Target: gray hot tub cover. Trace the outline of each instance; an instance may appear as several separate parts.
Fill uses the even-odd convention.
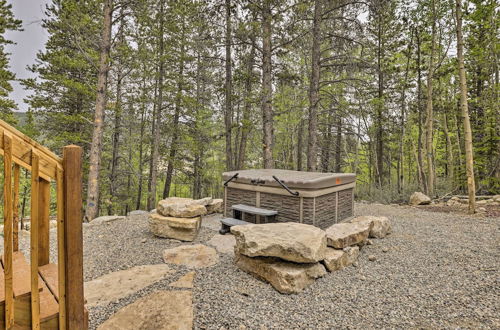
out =
[[[297,189],[318,189],[327,188],[354,182],[356,176],[352,173],[331,173],[311,172],[287,170],[275,169],[253,169],[249,170],[245,170],[225,172],[223,174],[223,180],[225,181],[231,178],[234,174],[238,173],[238,177],[230,182],[249,184],[253,184],[251,180],[259,180],[264,181],[259,185],[268,186],[280,186],[273,178],[274,175],[290,188]]]

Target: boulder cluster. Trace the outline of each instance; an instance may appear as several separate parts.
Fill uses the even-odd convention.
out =
[[[339,270],[352,264],[357,260],[360,248],[366,244],[369,237],[382,238],[391,232],[391,226],[387,217],[378,217],[366,216],[356,218],[347,223],[341,223],[333,225],[325,230],[309,225],[291,222],[281,223],[255,224],[231,227],[231,233],[236,237],[235,254],[235,263],[242,270],[270,283],[278,292],[287,294],[298,293],[326,274],[327,270],[331,272]]]
[[[157,208],[150,213],[149,218],[149,227],[151,232],[155,235],[159,237],[169,238],[184,241],[193,241],[197,236],[201,226],[201,217],[204,215],[219,212],[221,211],[223,202],[221,199],[212,199],[211,197],[195,200],[188,198],[171,197],[158,202]]]

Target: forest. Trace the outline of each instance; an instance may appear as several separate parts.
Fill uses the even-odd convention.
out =
[[[221,197],[223,171],[254,168],[275,168],[308,171],[357,173],[356,199],[388,203],[405,202],[413,191],[421,191],[432,197],[454,194],[500,194],[500,188],[499,5],[495,0],[252,0],[52,0],[46,7],[42,25],[49,39],[34,63],[27,68],[36,77],[20,81],[29,92],[27,113],[20,113],[10,94],[15,76],[9,66],[10,56],[4,46],[17,41],[5,39],[5,31],[23,29],[7,0],[0,0],[0,117],[60,155],[64,145],[75,144],[84,149],[84,199],[86,220],[108,214],[125,214],[131,210],[155,208],[157,200],[170,196],[191,197]]]

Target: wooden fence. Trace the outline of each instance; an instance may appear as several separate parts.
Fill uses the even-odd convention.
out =
[[[87,329],[87,316],[84,306],[83,279],[83,259],[81,177],[81,148],[73,145],[64,147],[62,159],[49,150],[0,120],[0,152],[4,160],[4,250],[2,260],[3,283],[0,283],[0,297],[3,286],[4,299],[0,314],[4,314],[0,321],[5,329]],[[19,249],[19,187],[21,166],[31,173],[31,210],[29,267]],[[54,181],[56,186],[57,217],[57,264],[50,264],[50,201],[51,185]]]

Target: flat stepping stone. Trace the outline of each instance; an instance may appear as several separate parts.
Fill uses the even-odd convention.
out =
[[[216,248],[216,249],[219,253],[228,254],[234,254],[234,247],[236,244],[236,240],[234,236],[235,235],[218,235],[220,234],[213,236],[207,243],[212,246]]]
[[[169,291],[164,290],[155,292],[137,300],[133,303],[124,307],[114,314],[106,321],[97,328],[100,330],[146,329],[171,330],[191,330],[193,327],[193,317],[192,294],[190,290],[181,290]]]
[[[130,295],[158,281],[173,272],[168,265],[161,264],[155,265],[145,265],[133,267],[129,269],[110,273],[88,282],[84,284],[85,297],[87,301],[87,307],[92,307],[107,304]]]
[[[215,249],[201,244],[197,244],[193,245],[184,245],[169,249],[163,251],[163,258],[166,264],[171,264],[182,265],[191,268],[202,268],[211,266],[219,262],[219,258]]]
[[[182,288],[193,288],[193,284],[195,275],[196,273],[193,271],[192,271],[188,273],[179,278],[178,280],[169,284],[169,286],[173,287]]]

